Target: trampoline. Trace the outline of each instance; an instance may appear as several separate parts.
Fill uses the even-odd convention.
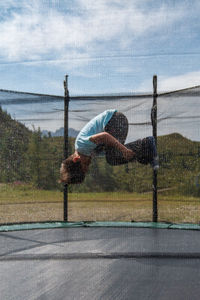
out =
[[[140,138],[152,134],[157,140],[157,123],[159,123],[159,153],[160,157],[159,186],[166,194],[157,196],[157,171],[137,167],[138,179],[134,174],[134,170],[128,167],[115,174],[122,176],[117,180],[119,196],[117,201],[114,188],[113,195],[107,195],[105,199],[98,198],[98,207],[93,206],[97,189],[101,192],[107,191],[105,183],[111,170],[105,169],[106,179],[97,181],[98,170],[101,176],[102,161],[94,166],[84,190],[71,190],[73,198],[68,199],[69,193],[67,186],[64,187],[63,203],[58,199],[59,195],[53,193],[46,200],[46,193],[39,193],[34,189],[30,191],[28,185],[20,189],[20,182],[16,182],[15,186],[19,185],[19,190],[15,187],[16,195],[8,184],[2,187],[2,205],[0,233],[0,300],[21,300],[25,299],[72,300],[121,300],[157,300],[169,299],[192,300],[199,299],[200,291],[200,235],[199,214],[200,210],[199,191],[200,154],[199,133],[199,104],[200,86],[173,92],[157,94],[157,76],[153,78],[154,93],[149,95],[108,95],[89,97],[69,97],[66,75],[65,86],[65,97],[0,90],[0,103],[10,114],[30,128],[33,122],[44,129],[52,130],[49,126],[49,120],[52,126],[64,126],[64,157],[68,155],[68,128],[73,128],[77,131],[92,117],[104,109],[117,107],[121,111],[126,114],[130,122],[129,138]],[[11,144],[9,130],[3,142],[16,152],[20,159],[16,160],[15,156],[6,154],[2,168],[5,172],[2,182],[9,175],[9,179],[17,180],[26,175],[29,164],[21,163],[19,152],[24,154],[21,148],[22,141],[20,129],[13,134],[18,142]],[[48,148],[42,157],[35,155],[36,167],[41,161],[43,168],[37,179],[46,179],[46,168],[50,171],[52,182],[56,182],[58,166],[58,160],[53,161]],[[154,194],[151,203],[142,193],[150,193]],[[157,117],[157,99],[159,95],[159,113]],[[87,195],[88,189],[95,196]],[[19,149],[15,149],[14,145],[20,145]],[[80,198],[85,191],[85,199]],[[97,222],[93,220],[103,220],[106,222]],[[81,220],[92,220],[88,223]],[[52,161],[51,169],[48,161]],[[16,223],[9,226],[8,222]],[[20,104],[25,104],[21,110]],[[133,195],[139,190],[140,194]],[[127,185],[125,191],[123,183]],[[33,221],[42,223],[29,223]],[[131,193],[131,199],[127,191]],[[107,218],[108,210],[110,218]],[[180,221],[180,225],[174,223]],[[173,223],[163,223],[168,221]]]
[[[7,300],[16,299],[61,299],[88,299],[138,299],[174,299],[178,300],[199,299],[200,289],[200,242],[198,230],[174,229],[156,228],[139,228],[128,226],[123,227],[103,226],[85,227],[78,223],[77,226],[57,228],[0,232],[0,266],[1,282],[0,289],[1,299]]]

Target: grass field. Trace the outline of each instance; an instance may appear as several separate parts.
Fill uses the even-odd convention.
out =
[[[136,193],[124,193],[77,193],[69,194],[69,221],[152,221],[152,192],[142,194]],[[52,220],[63,220],[63,193],[59,191],[48,191],[36,189],[28,185],[18,185],[0,184],[0,223],[28,222]],[[181,196],[176,194],[166,194],[169,192],[158,192],[158,203],[159,221],[179,223],[200,223],[200,199],[198,198]]]

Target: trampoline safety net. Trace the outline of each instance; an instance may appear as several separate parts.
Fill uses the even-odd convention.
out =
[[[63,159],[64,131],[64,97],[58,96],[24,93],[12,91],[0,90],[0,188],[0,223],[31,222],[63,220],[63,185],[58,182],[60,165]],[[200,218],[200,87],[157,94],[157,142],[160,166],[157,177],[158,221],[163,222],[199,224]],[[117,221],[122,222],[139,221],[143,222],[152,221],[152,192],[153,172],[151,166],[134,162],[119,166],[110,166],[103,157],[94,157],[84,183],[68,187],[68,221]],[[152,135],[151,109],[154,97],[150,94],[117,94],[85,96],[70,96],[68,116],[69,116],[69,154],[73,153],[75,138],[83,126],[92,118],[107,109],[116,109],[126,115],[130,124],[126,143]]]

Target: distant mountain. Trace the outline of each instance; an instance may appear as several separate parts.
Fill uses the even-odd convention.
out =
[[[64,136],[64,129],[63,127],[59,129],[54,132],[53,132],[45,130],[42,131],[42,135],[44,136],[48,136],[49,132],[50,132],[50,133],[52,137],[55,136]],[[77,137],[78,133],[80,132],[72,128],[69,128],[68,133],[69,136],[72,137]]]

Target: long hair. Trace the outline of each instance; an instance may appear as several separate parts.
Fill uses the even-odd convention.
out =
[[[73,159],[73,155],[72,155],[62,162],[60,170],[60,181],[67,184],[78,184],[83,182],[85,177],[85,174],[82,169],[80,161],[74,162]]]

